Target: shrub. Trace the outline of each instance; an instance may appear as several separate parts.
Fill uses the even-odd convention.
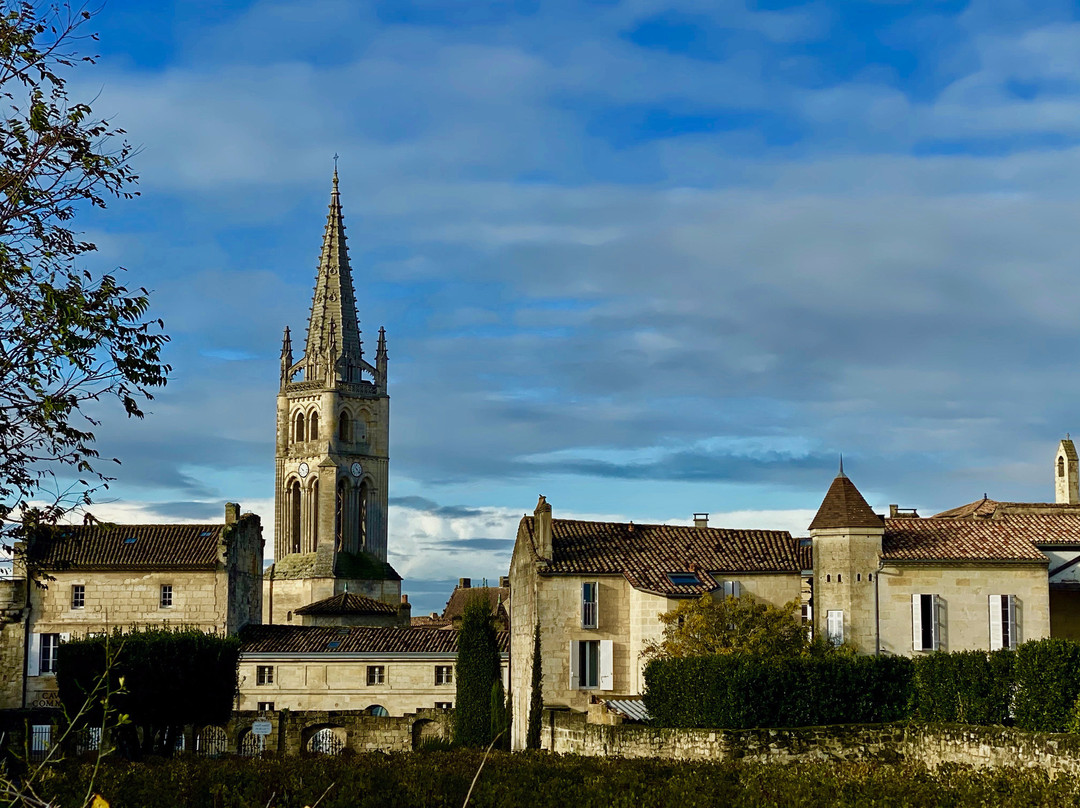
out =
[[[908,717],[913,688],[912,661],[904,657],[880,657],[835,655],[780,658],[737,653],[703,657],[660,659],[650,662],[645,671],[646,691],[643,698],[655,725],[671,727],[700,727],[733,728],[801,726],[838,723],[871,723],[901,720]]]
[[[914,715],[923,721],[979,724],[1011,724],[1010,709],[1014,688],[1014,670],[1016,653],[1007,649],[993,652],[973,651],[933,654],[917,658],[914,667]]]
[[[1017,649],[1015,665],[1016,692],[1015,701],[1015,725],[1023,729],[1056,732],[1064,731],[1080,692],[1080,643],[1059,639],[1043,639],[1024,643]]]
[[[459,634],[456,673],[456,695],[454,715],[454,739],[456,744],[468,746],[485,746],[491,741],[491,694],[493,683],[500,678],[500,660],[496,635],[492,620],[492,607],[483,592],[476,590],[467,600],[463,610],[461,630]]]

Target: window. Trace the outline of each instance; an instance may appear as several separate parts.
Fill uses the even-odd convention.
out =
[[[1017,642],[1016,599],[1014,595],[989,595],[990,645],[990,650],[1015,649]]]
[[[160,590],[160,608],[172,608],[173,604],[173,588],[171,584],[162,584]]]
[[[258,686],[271,685],[274,683],[274,667],[270,665],[258,665],[256,668],[256,683]]]
[[[82,584],[74,584],[71,588],[71,609],[83,609],[85,606],[85,586]]]
[[[343,411],[340,415],[339,420],[339,441],[344,442],[349,442],[351,439],[351,427],[350,418],[348,412]]]
[[[453,702],[435,702],[434,706],[436,710],[437,709],[444,709],[448,710],[453,708]]]
[[[265,702],[257,702],[257,710],[260,712],[273,712],[275,709],[275,703],[267,701]]]
[[[48,753],[52,745],[51,737],[52,735],[52,726],[48,724],[39,724],[31,726],[31,741],[30,745],[31,759],[37,761],[44,760]]]
[[[695,586],[700,585],[701,581],[696,573],[688,572],[672,572],[667,574],[668,579],[673,585],[680,586]]]
[[[298,412],[295,417],[294,438],[294,442],[303,442],[305,439],[305,418],[303,412]]]
[[[369,665],[367,668],[367,685],[382,685],[385,681],[385,666],[381,665]]]
[[[1057,461],[1057,477],[1065,477],[1065,471],[1064,458],[1060,456]]]
[[[913,650],[931,651],[938,650],[939,640],[938,597],[932,594],[912,594],[912,626]]]
[[[737,581],[723,581],[722,584],[723,593],[725,598],[729,597],[733,597],[737,598],[741,596],[741,584]]]
[[[598,627],[598,586],[596,582],[582,583],[582,601],[581,622],[582,628],[592,628],[594,629]]]
[[[319,417],[317,412],[312,412],[310,417],[309,426],[309,440],[317,440],[319,436]]]
[[[40,668],[39,670],[41,674],[54,674],[56,670],[57,651],[61,638],[60,634],[56,633],[40,634]]]
[[[435,668],[435,685],[448,685],[453,684],[453,665],[437,665]]]
[[[828,610],[827,614],[826,638],[831,645],[841,645],[844,641],[844,614],[842,610]]]
[[[570,641],[570,686],[574,689],[590,689],[613,690],[613,642],[609,640],[586,640],[582,641]]]

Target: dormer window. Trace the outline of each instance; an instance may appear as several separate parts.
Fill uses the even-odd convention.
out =
[[[701,585],[701,581],[697,574],[692,572],[668,572],[667,577],[672,584],[676,586],[696,586]]]

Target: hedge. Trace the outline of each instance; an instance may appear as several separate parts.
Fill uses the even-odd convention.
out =
[[[745,654],[729,654],[706,657],[655,659],[646,666],[644,701],[655,725],[669,727],[716,727],[731,728],[804,726],[837,723],[874,723],[900,720],[909,717],[914,662],[906,657],[835,656],[786,658],[762,657]]]
[[[915,659],[912,716],[925,721],[978,724],[986,725],[1010,723],[1010,706],[1014,689],[1014,666],[1016,653],[1006,650],[992,652],[974,651],[929,654]]]
[[[1059,732],[1066,730],[1075,703],[1080,695],[1080,643],[1061,639],[1042,639],[1021,644],[1016,652],[1015,671],[1016,692],[1014,706],[1016,727],[1029,730]]]
[[[610,806],[629,808],[740,806],[744,808],[805,805],[844,807],[865,805],[963,808],[1076,804],[1080,796],[1080,778],[1062,774],[1051,780],[1044,771],[1015,769],[981,770],[945,765],[933,773],[920,765],[879,762],[845,763],[762,764],[589,758],[532,752],[519,754],[493,753],[486,761],[469,804],[470,808],[526,805],[535,808]],[[189,756],[134,765],[106,758],[93,784],[113,808],[299,808],[319,803],[320,808],[419,808],[423,806],[461,806],[484,755],[479,749],[448,752],[420,752],[309,759],[202,759]],[[67,763],[51,769],[35,789],[40,797],[62,806],[81,805],[93,765]]]

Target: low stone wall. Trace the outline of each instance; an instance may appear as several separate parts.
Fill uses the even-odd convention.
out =
[[[1054,773],[1080,774],[1080,735],[1026,732],[1002,727],[904,724],[866,725],[844,725],[782,729],[715,730],[655,728],[638,724],[590,724],[585,714],[549,709],[544,716],[542,743],[544,748],[560,753],[633,758],[652,757],[676,760],[739,760],[764,763],[783,763],[825,761],[917,761],[933,768],[948,763],[987,767],[1016,766],[1038,768]]]
[[[269,720],[273,729],[263,744],[266,751],[295,756],[312,751],[311,744],[313,736],[321,730],[329,729],[341,741],[343,748],[357,752],[380,751],[388,752],[413,750],[427,739],[449,739],[452,733],[451,712],[446,710],[422,709],[415,713],[402,716],[373,716],[353,711],[281,711],[269,714],[252,711],[237,711],[225,729],[228,740],[228,753],[242,752],[244,740],[256,720]]]

